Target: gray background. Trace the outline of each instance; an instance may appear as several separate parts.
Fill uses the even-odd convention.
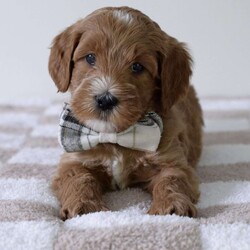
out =
[[[163,1],[139,0],[135,1],[129,0],[124,1],[118,0],[95,1],[65,0],[45,0],[41,1],[29,0],[0,0],[0,64],[1,88],[0,99],[36,98],[58,98],[55,87],[47,72],[47,64],[50,44],[53,37],[66,27],[98,8],[106,6],[119,6],[126,5],[139,9],[158,22],[165,31],[179,40],[187,43],[195,62],[192,81],[200,96],[219,96],[223,95],[232,96],[245,96],[250,94],[250,1],[244,0],[235,1],[231,0],[217,0],[201,1],[189,0]]]

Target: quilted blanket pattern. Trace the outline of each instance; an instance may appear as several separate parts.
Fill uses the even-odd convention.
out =
[[[63,222],[58,218],[59,204],[50,187],[51,179],[55,171],[62,150],[58,144],[57,140],[59,116],[63,106],[63,101],[37,100],[0,101],[0,249],[96,249],[194,249],[250,249],[250,98],[203,98],[202,103],[206,125],[204,129],[204,144],[203,153],[197,168],[200,179],[201,196],[198,205],[198,218],[194,219],[174,215],[160,216],[151,216],[146,214],[151,202],[151,196],[139,189],[128,189],[105,194],[104,198],[111,211],[86,214]]]

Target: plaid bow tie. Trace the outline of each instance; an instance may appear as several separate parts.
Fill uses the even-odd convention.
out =
[[[160,140],[163,127],[162,121],[160,117],[154,112],[148,112],[145,117],[124,131],[119,133],[107,133],[97,132],[85,126],[78,121],[73,115],[69,107],[69,104],[66,103],[60,117],[59,135],[58,139],[60,144],[66,152],[76,152],[81,151],[88,150],[95,147],[100,143],[114,143],[124,147],[144,151],[155,151],[158,147]]]

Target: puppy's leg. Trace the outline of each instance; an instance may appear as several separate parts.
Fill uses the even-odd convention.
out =
[[[101,183],[100,178],[105,178],[103,173],[95,171],[92,172],[85,167],[84,167],[82,163],[73,161],[71,162],[60,162],[58,174],[53,180],[52,187],[58,198],[61,204],[60,217],[65,220],[66,219],[71,218],[77,215],[104,210],[108,210],[102,200],[102,194],[104,189],[103,184],[108,180],[103,180],[103,183]]]
[[[196,217],[197,211],[194,204],[197,203],[199,196],[198,184],[198,180],[195,173],[193,168],[188,166],[181,166],[173,165],[175,166],[168,165],[170,166],[163,167],[159,173],[153,177],[151,181],[148,186],[148,190],[152,193],[153,201],[150,210],[147,212],[150,214],[157,214],[162,215],[175,213],[176,214],[182,216]]]

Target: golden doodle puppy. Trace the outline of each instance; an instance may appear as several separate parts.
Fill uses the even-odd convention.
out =
[[[154,215],[176,214],[183,216],[196,216],[197,212],[195,206],[199,197],[199,182],[194,168],[200,156],[202,147],[202,112],[194,88],[190,85],[191,67],[192,60],[184,44],[162,31],[158,24],[139,11],[128,7],[106,7],[98,10],[67,28],[54,39],[49,60],[49,72],[59,91],[64,92],[69,91],[71,95],[70,103],[66,105],[61,116],[60,127],[60,141],[66,152],[62,155],[57,173],[53,181],[53,189],[61,204],[60,215],[62,219],[72,218],[76,215],[109,209],[103,201],[102,196],[104,192],[117,189],[138,186],[152,194],[152,203],[148,213]]]

